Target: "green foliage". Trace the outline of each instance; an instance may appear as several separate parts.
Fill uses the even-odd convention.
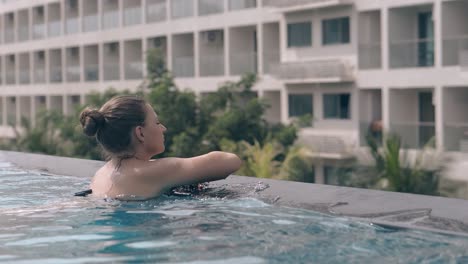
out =
[[[423,168],[423,164],[425,152],[431,143],[430,141],[421,152],[417,154],[414,163],[409,160],[407,152],[401,150],[401,140],[399,136],[395,135],[388,135],[384,142],[383,150],[378,149],[378,144],[369,139],[368,144],[375,162],[375,169],[379,174],[380,182],[376,185],[385,189],[398,192],[404,192],[420,194],[434,195],[438,195],[439,175],[440,169],[428,170]]]
[[[280,169],[279,176],[280,180],[281,179],[304,182],[312,182],[313,177],[314,173],[314,169],[311,165],[307,158],[308,153],[306,148],[295,146],[290,148],[282,165]]]

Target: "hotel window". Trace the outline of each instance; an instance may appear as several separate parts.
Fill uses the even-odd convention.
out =
[[[325,119],[350,119],[350,94],[323,94],[324,116]]]
[[[289,114],[290,117],[301,116],[308,114],[313,114],[313,98],[312,94],[291,94],[288,96]]]
[[[310,22],[301,22],[299,23],[291,23],[287,25],[287,33],[288,47],[297,47],[312,46],[312,23]]]
[[[341,44],[350,43],[350,21],[349,17],[341,17],[343,18],[327,19],[322,21],[322,41],[323,45],[337,44]]]

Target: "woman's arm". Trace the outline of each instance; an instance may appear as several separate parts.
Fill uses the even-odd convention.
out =
[[[161,186],[161,188],[171,188],[176,186],[224,179],[229,175],[239,169],[242,163],[238,156],[234,154],[225,152],[215,151],[207,154],[191,158],[166,158],[150,161],[148,166],[142,168],[141,175],[152,182]]]

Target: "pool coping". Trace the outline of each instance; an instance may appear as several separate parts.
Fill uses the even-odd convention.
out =
[[[326,214],[356,219],[378,225],[401,229],[416,229],[452,235],[468,236],[468,200],[374,190],[277,180],[232,175],[225,180],[210,182],[209,189],[221,191],[231,197],[254,197],[271,204],[314,210]],[[0,160],[13,163],[22,168],[47,172],[53,174],[91,178],[97,169],[102,166],[104,162],[90,160],[26,153],[7,151],[0,151]]]

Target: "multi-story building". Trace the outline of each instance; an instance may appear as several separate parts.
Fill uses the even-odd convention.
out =
[[[86,94],[92,91],[103,91],[111,87],[122,89],[137,87],[145,75],[145,52],[154,46],[161,49],[179,87],[191,87],[199,95],[215,91],[221,82],[238,79],[245,72],[256,72],[261,79],[253,89],[272,104],[265,117],[272,122],[288,122],[293,117],[305,114],[313,115],[312,126],[301,130],[301,140],[312,145],[322,165],[339,160],[346,160],[350,149],[364,144],[363,138],[368,132],[391,131],[400,134],[406,147],[417,149],[434,137],[438,151],[468,152],[468,26],[468,0],[34,0],[3,0],[0,4],[0,135],[13,136],[9,123],[18,124],[23,116],[33,121],[40,108],[55,109],[68,115],[75,104],[86,102]],[[319,182],[327,181],[327,166],[315,175]]]

